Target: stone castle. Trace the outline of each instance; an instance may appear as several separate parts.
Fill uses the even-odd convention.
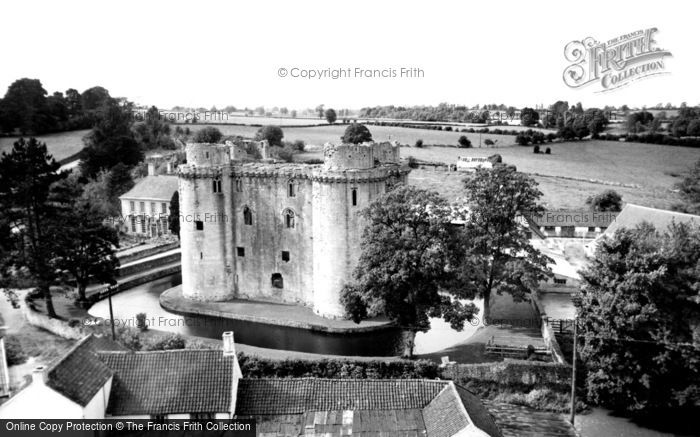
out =
[[[263,160],[252,160],[243,144],[187,144],[186,149],[187,164],[179,166],[179,185],[183,294],[186,298],[203,301],[224,301],[236,298],[296,304],[310,307],[319,315],[332,318],[342,317],[344,313],[340,300],[340,290],[350,281],[360,253],[360,242],[365,220],[357,214],[396,183],[406,182],[409,168],[400,163],[399,145],[390,143],[324,145],[324,164],[277,163],[267,157],[270,149],[265,141],[259,144]]]

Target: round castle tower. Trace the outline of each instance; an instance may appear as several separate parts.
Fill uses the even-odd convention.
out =
[[[230,178],[223,169],[230,163],[230,147],[222,145],[204,144],[187,144],[186,149],[187,164],[179,168],[180,236],[182,263],[182,287],[184,296],[194,300],[221,301],[234,298],[234,282],[232,249],[227,242],[231,240],[230,229],[230,217],[232,194]]]
[[[343,317],[345,312],[340,302],[340,293],[343,287],[352,281],[354,269],[359,258],[361,237],[364,221],[358,213],[386,191],[388,183],[397,178],[406,181],[407,170],[396,172],[396,166],[381,166],[385,163],[399,164],[399,145],[387,143],[364,143],[360,144],[324,145],[324,166],[314,171],[312,179],[313,201],[313,269],[314,311],[321,316],[333,318]]]

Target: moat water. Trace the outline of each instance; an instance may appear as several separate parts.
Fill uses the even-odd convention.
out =
[[[155,280],[120,293],[112,297],[115,324],[135,324],[135,316],[139,313],[146,313],[151,329],[178,333],[183,335],[219,339],[224,331],[233,331],[237,343],[264,348],[333,355],[366,356],[394,356],[402,353],[401,331],[393,328],[369,333],[343,334],[330,334],[289,327],[278,326],[206,316],[182,316],[171,313],[162,308],[159,303],[159,296],[163,291],[181,284],[181,278],[179,274]],[[463,331],[452,330],[443,320],[432,320],[432,329],[426,333],[419,333],[416,338],[415,353],[419,354],[436,352],[464,341],[472,335],[478,327],[466,324]],[[93,316],[109,319],[109,311],[107,299],[92,306],[88,312]]]

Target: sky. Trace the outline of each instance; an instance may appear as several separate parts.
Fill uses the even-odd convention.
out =
[[[0,3],[2,54],[0,65],[0,97],[13,81],[23,77],[38,78],[49,93],[75,88],[81,91],[100,84],[112,93],[143,105],[204,107],[233,105],[239,107],[275,106],[301,109],[324,104],[328,107],[356,109],[376,105],[433,105],[443,102],[467,105],[501,103],[518,107],[550,104],[557,100],[583,103],[584,107],[627,104],[633,107],[663,103],[700,105],[698,80],[700,35],[695,29],[700,3],[687,1],[646,1],[524,2],[501,0],[495,2],[431,1],[232,1],[39,1],[25,0]],[[640,29],[656,27],[656,45],[673,53],[664,59],[665,74],[642,79],[618,90],[601,93],[595,87],[569,88],[561,78],[569,63],[563,55],[567,43],[589,37],[602,42]],[[422,77],[355,78],[356,69],[394,69],[399,76],[401,67],[422,69]],[[350,69],[354,77],[331,79],[292,77],[305,70]],[[280,78],[280,69],[286,69],[287,75]]]

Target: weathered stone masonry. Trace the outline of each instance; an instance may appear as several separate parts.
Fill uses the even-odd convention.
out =
[[[398,181],[405,182],[409,169],[401,165],[398,145],[387,143],[325,145],[324,164],[315,165],[251,161],[241,148],[233,145],[187,144],[187,164],[179,167],[183,295],[193,300],[222,301],[238,298],[309,305],[317,313],[326,317],[340,317],[344,313],[339,301],[340,289],[349,282],[359,255],[363,222],[358,212],[387,190],[388,186]]]

